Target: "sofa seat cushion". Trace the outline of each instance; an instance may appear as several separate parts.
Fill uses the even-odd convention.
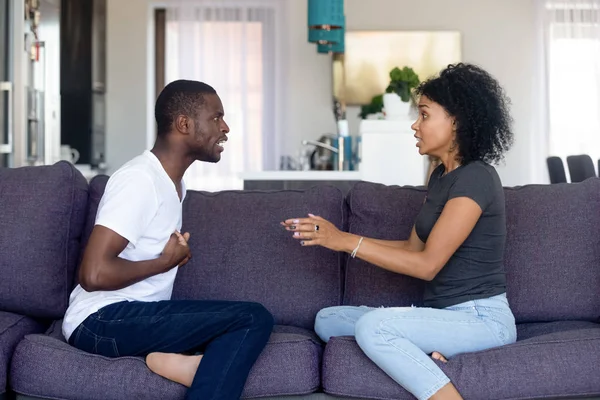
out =
[[[60,324],[56,324],[47,334],[30,335],[25,337],[15,351],[11,368],[10,383],[15,392],[28,396],[69,400],[86,399],[109,400],[132,399],[180,400],[184,398],[186,388],[152,373],[147,367],[142,357],[123,357],[114,359],[83,352],[67,344],[60,335]],[[314,334],[301,328],[276,326],[268,344],[254,366],[248,378],[243,397],[248,398],[282,395],[307,394],[316,391],[320,384],[320,363],[322,348]]]
[[[539,336],[582,329],[595,329],[599,327],[597,323],[582,321],[556,321],[558,322],[534,323],[525,323],[517,325],[517,336],[519,341],[525,340]]]
[[[28,334],[43,332],[43,325],[30,318],[21,315],[0,311],[0,395],[6,391],[7,383],[7,375],[12,355],[15,348],[24,336]]]
[[[600,325],[592,324],[578,329],[564,328],[554,325],[555,332],[532,337],[510,345],[484,351],[459,355],[450,360],[447,364],[438,363],[455,385],[464,398],[479,399],[517,399],[593,396],[600,395],[600,375],[597,370],[600,359]],[[352,337],[331,338],[325,349],[323,360],[323,387],[325,392],[332,395],[377,399],[415,399],[366,357]]]
[[[51,166],[45,166],[14,168],[0,168],[0,209],[2,213],[0,222],[0,309],[34,317],[53,319],[62,318],[67,308],[79,252],[80,240],[87,210],[88,186],[86,179],[72,164],[63,161]]]

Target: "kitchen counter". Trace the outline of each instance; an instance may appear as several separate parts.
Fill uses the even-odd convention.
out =
[[[304,189],[318,185],[330,185],[338,187],[345,192],[351,188],[355,183],[361,180],[361,174],[357,171],[319,171],[311,170],[309,171],[267,171],[251,173],[243,173],[239,175],[244,180],[244,190],[283,190]]]
[[[239,176],[244,180],[247,181],[282,180],[300,180],[304,181],[325,180],[360,180],[361,175],[359,171],[318,171],[314,170],[304,171],[299,171],[290,170],[286,171],[266,171],[250,173],[243,173]]]

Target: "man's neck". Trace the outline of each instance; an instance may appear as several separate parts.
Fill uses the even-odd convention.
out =
[[[185,155],[180,151],[162,144],[156,143],[151,151],[158,159],[169,176],[178,188],[183,178],[185,172],[193,162],[194,160]]]

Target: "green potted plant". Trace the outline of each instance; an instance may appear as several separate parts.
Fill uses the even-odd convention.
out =
[[[378,95],[374,96],[369,104],[361,106],[361,111],[359,115],[362,119],[367,119],[367,115],[376,114],[382,112],[383,106],[383,93]]]
[[[401,69],[396,67],[390,71],[390,83],[386,89],[386,93],[396,93],[400,97],[403,102],[409,102],[411,99],[412,90],[418,86],[420,82],[419,77],[412,68],[406,66]]]
[[[397,67],[393,68],[390,72],[390,82],[383,97],[384,108],[386,115],[386,119],[390,119],[405,118],[408,114],[410,110],[410,103],[412,99],[412,90],[418,86],[420,82],[419,78],[412,68],[406,66],[401,69]]]

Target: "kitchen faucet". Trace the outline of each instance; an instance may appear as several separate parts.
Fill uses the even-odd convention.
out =
[[[313,145],[321,147],[329,150],[335,153],[339,153],[338,149],[336,148],[321,142],[310,140],[303,140],[302,143],[304,145]]]

